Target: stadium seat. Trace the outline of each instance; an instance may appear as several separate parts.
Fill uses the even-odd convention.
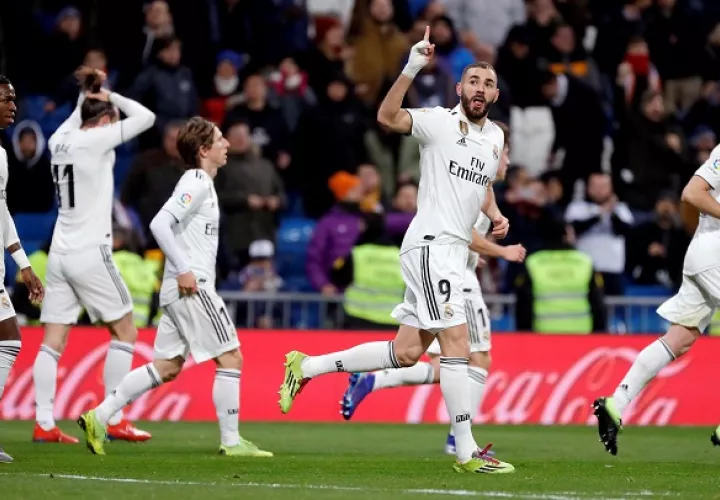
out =
[[[315,226],[316,222],[312,219],[293,217],[283,219],[277,232],[277,245],[275,261],[280,275],[284,278],[291,276],[305,275],[305,264],[307,252],[307,248]]]
[[[44,107],[49,100],[48,97],[40,95],[36,95],[34,96],[28,96],[20,100],[18,113],[19,117],[19,121],[25,119],[31,119],[40,122],[46,115]]]

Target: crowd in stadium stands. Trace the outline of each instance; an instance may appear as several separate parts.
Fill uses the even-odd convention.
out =
[[[110,88],[144,103],[157,114],[156,127],[117,153],[115,224],[134,236],[121,240],[142,255],[152,255],[156,245],[146,227],[184,171],[175,146],[179,122],[198,113],[220,124],[230,144],[229,162],[215,181],[224,216],[220,268],[224,290],[342,293],[332,274],[335,262],[351,250],[369,214],[383,214],[388,234],[400,241],[416,207],[419,151],[415,139],[385,132],[374,119],[378,104],[404,64],[409,50],[429,24],[437,56],[418,76],[407,96],[407,107],[455,106],[455,87],[465,64],[485,59],[496,67],[501,94],[489,117],[511,124],[511,167],[506,184],[496,186],[500,206],[512,225],[507,244],[522,243],[531,252],[544,248],[546,225],[564,219],[573,243],[592,257],[595,269],[603,275],[606,295],[619,295],[638,285],[667,293],[679,284],[683,255],[698,216],[678,202],[681,188],[714,146],[720,133],[720,2],[704,0],[113,0],[3,0],[0,16],[0,70],[14,81],[20,100],[18,123],[1,137],[11,161],[8,200],[28,252],[45,247],[53,224],[54,192],[45,140],[73,109],[79,92],[72,73],[81,63],[108,72]],[[492,262],[482,270],[487,291],[512,292],[523,265]]]

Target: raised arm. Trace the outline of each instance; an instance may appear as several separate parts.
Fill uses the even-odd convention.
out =
[[[404,98],[414,79],[419,72],[434,57],[434,44],[429,43],[430,27],[427,26],[423,40],[414,45],[411,49],[408,61],[404,69],[383,100],[378,110],[377,121],[395,133],[410,134],[413,129],[413,118],[408,110],[401,108]]]
[[[88,99],[92,98],[107,101],[113,104],[126,115],[126,118],[110,125],[98,127],[91,129],[91,133],[95,134],[95,143],[107,150],[113,149],[121,144],[130,140],[152,127],[155,122],[155,114],[143,105],[131,99],[122,96],[116,93],[110,93],[103,89],[99,93],[87,94]]]

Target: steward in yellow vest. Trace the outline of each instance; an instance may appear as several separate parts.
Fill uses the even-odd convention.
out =
[[[345,327],[349,329],[395,329],[399,323],[389,315],[402,300],[404,292],[404,283],[401,273],[399,248],[386,234],[383,216],[373,214],[365,217],[366,229],[361,235],[349,255],[336,261],[331,272],[331,281],[337,286],[346,288],[344,296]]]
[[[552,334],[584,334],[606,331],[606,315],[602,291],[602,279],[599,273],[595,273],[590,257],[567,244],[565,224],[561,223],[553,223],[546,233],[547,248],[535,252],[526,259],[524,272],[519,275],[516,281],[517,290],[516,321],[518,330]]]

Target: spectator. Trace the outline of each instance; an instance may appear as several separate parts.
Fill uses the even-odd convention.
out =
[[[640,108],[642,95],[648,90],[661,91],[661,83],[658,71],[650,59],[648,45],[642,37],[635,37],[630,40],[625,58],[618,68],[616,84],[621,88],[624,99],[624,107],[635,110]]]
[[[315,22],[315,35],[314,44],[299,61],[300,65],[307,73],[309,77],[309,83],[316,96],[322,96],[325,92],[330,81],[336,75],[344,72],[346,61],[350,56],[352,51],[346,43],[342,24],[337,18],[318,18]]]
[[[166,125],[163,137],[162,147],[151,149],[141,153],[136,157],[123,183],[121,195],[121,201],[126,205],[136,210],[144,228],[148,227],[153,218],[171,196],[176,184],[185,171],[185,167],[176,147],[178,133],[184,122],[174,121]],[[157,248],[151,233],[148,231],[148,248]]]
[[[677,197],[669,192],[659,194],[655,207],[654,219],[640,225],[633,230],[633,239],[627,241],[627,268],[628,272],[636,283],[644,285],[662,285],[675,290],[679,287],[682,277],[683,262],[689,239],[680,225],[678,202]]]
[[[581,81],[571,76],[546,74],[543,80],[542,91],[552,109],[555,131],[555,139],[548,164],[557,164],[562,170],[562,177],[565,184],[564,189],[566,196],[572,195],[575,183],[578,179],[584,179],[589,173],[600,172],[606,125],[606,118],[599,97],[591,88]],[[562,150],[562,160],[557,156]]]
[[[418,186],[415,182],[409,181],[398,184],[393,201],[393,208],[396,212],[415,215],[417,211],[417,204]]]
[[[616,142],[616,152],[613,160],[615,170],[620,172],[620,176],[625,184],[625,197],[632,208],[640,210],[651,211],[654,204],[656,193],[670,189],[679,191],[682,170],[689,170],[687,162],[687,149],[681,129],[668,120],[662,95],[658,92],[648,91],[643,96],[640,113],[629,113]]]
[[[555,222],[546,228],[548,241],[544,249],[531,253],[526,259],[523,271],[516,280],[517,294],[516,317],[517,330],[551,334],[569,333],[576,334],[586,334],[606,331],[606,314],[600,277],[588,256],[572,247],[572,234],[562,222]]]
[[[237,264],[233,267],[240,268],[248,262],[248,250],[252,242],[258,240],[274,241],[277,224],[277,213],[287,204],[283,184],[277,172],[271,163],[260,156],[257,145],[253,143],[248,124],[240,122],[231,126],[226,135],[229,144],[228,151],[228,163],[217,173],[216,186],[219,202],[225,218],[223,226],[226,239],[226,244]]]
[[[308,74],[300,69],[293,58],[287,57],[281,62],[277,70],[270,75],[270,79],[276,99],[278,100],[286,123],[291,133],[295,131],[297,124],[302,113],[316,105],[316,98],[308,83]]]
[[[199,101],[191,70],[181,64],[182,52],[181,40],[174,37],[156,39],[153,48],[155,59],[152,65],[139,74],[129,92],[130,97],[144,104],[157,115],[153,134],[146,134],[140,137],[146,138],[145,144],[154,145],[160,142],[161,135],[170,121],[187,118],[199,113]]]
[[[50,166],[50,161],[46,152],[46,146],[44,134],[37,122],[30,120],[23,120],[15,126],[12,136],[12,148],[5,148],[8,152],[8,159],[9,187],[6,194],[8,208],[11,213],[26,212],[42,213],[50,211],[54,204],[55,191]]]
[[[377,166],[381,179],[381,184],[386,198],[392,197],[395,191],[397,182],[401,180],[419,180],[419,167],[420,151],[417,139],[399,134],[393,133],[381,125],[374,119],[365,134],[364,145],[367,151],[368,161]],[[454,100],[458,99],[453,92]],[[423,107],[413,105],[409,107]],[[412,92],[413,86],[408,94]]]
[[[411,86],[407,93],[408,108],[420,108],[441,106],[446,107],[454,107],[457,102],[457,96],[455,88],[457,81],[453,75],[449,66],[438,58],[432,58],[413,81]],[[418,21],[412,33],[414,43],[423,39],[426,21]]]
[[[248,293],[273,293],[279,291],[283,285],[283,280],[279,275],[272,260],[275,254],[273,241],[268,240],[254,240],[248,248],[249,262],[238,275],[239,286],[242,291]],[[254,328],[273,328],[273,318],[277,304],[251,301],[245,304],[241,304],[239,315],[245,319],[240,319],[241,323]],[[250,315],[249,308],[254,309]]]
[[[66,7],[59,12],[56,18],[56,30],[46,42],[46,49],[43,55],[46,59],[42,76],[45,86],[44,90],[52,94],[66,76],[80,65],[85,55],[87,48],[87,41],[82,32],[82,13],[74,7]]]
[[[602,173],[594,173],[588,177],[587,199],[573,201],[566,210],[565,219],[573,227],[577,240],[577,249],[591,256],[595,270],[602,273],[605,295],[623,295],[624,286],[622,274],[626,264],[625,246],[626,238],[634,221],[633,215],[625,204],[619,201],[614,193],[610,175]]]
[[[354,41],[354,54],[350,61],[348,74],[357,86],[356,91],[358,95],[366,105],[371,106],[376,103],[384,86],[395,78],[401,63],[408,49],[408,41],[393,22],[394,9],[391,0],[369,0],[369,11],[362,21],[360,34]]]
[[[308,248],[306,266],[307,273],[312,286],[318,291],[325,295],[333,295],[338,292],[338,288],[332,284],[330,275],[333,264],[337,259],[346,256],[355,244],[362,228],[362,217],[359,204],[363,194],[359,178],[346,172],[338,172],[329,178],[329,186],[337,201],[336,205],[324,216],[318,221]]]
[[[474,62],[475,60],[471,51],[462,45],[453,21],[448,16],[441,16],[434,18],[431,22],[431,38],[435,46],[435,54],[445,65],[450,68],[453,82],[459,82],[466,66]]]
[[[537,57],[547,57],[551,49],[550,40],[555,30],[555,27],[563,22],[562,18],[553,1],[554,0],[527,0],[526,3],[528,19],[525,25],[528,31],[533,54]]]
[[[650,50],[651,57],[664,81],[666,108],[669,114],[679,113],[684,114],[699,97],[702,85],[702,56],[706,42],[707,30],[702,19],[694,14],[689,9],[685,9],[678,5],[676,0],[657,0],[647,25],[646,36]]]
[[[703,87],[700,99],[694,104],[684,119],[685,132],[694,136],[700,127],[706,127],[710,129],[716,137],[720,135],[720,82],[714,81],[706,83]]]
[[[523,0],[494,0],[485,2],[474,0],[444,0],[449,16],[461,32],[462,43],[473,51],[477,50],[478,44],[488,44],[493,47],[498,47],[503,43],[510,28],[514,25],[524,24],[526,20],[526,11]]]
[[[289,135],[288,128],[281,111],[271,104],[268,100],[268,88],[264,77],[260,74],[251,74],[244,82],[243,94],[232,98],[228,101],[228,105],[233,107],[229,110],[223,123],[223,129],[228,130],[234,123],[243,122],[249,124],[253,144],[260,148],[262,156],[282,170],[287,169],[292,161],[289,152]]]
[[[365,162],[367,155],[363,141],[366,131],[366,127],[361,110],[351,95],[351,85],[343,75],[337,75],[329,84],[324,93],[320,96],[317,108],[308,110],[301,118],[294,137],[293,162],[294,175],[297,180],[294,184],[299,187],[303,198],[305,211],[308,216],[316,218],[327,212],[333,204],[334,199],[332,193],[324,188],[328,178],[338,171],[354,172],[358,165]]]
[[[363,193],[363,197],[360,203],[360,210],[367,213],[384,213],[387,204],[383,194],[380,175],[376,166],[365,162],[357,167],[357,176],[359,177],[361,186]]]
[[[550,47],[547,59],[548,69],[556,75],[563,74],[573,76],[585,82],[597,92],[601,90],[600,74],[594,62],[589,56],[582,45],[577,44],[575,32],[570,24],[558,24],[550,40]]]
[[[240,83],[239,71],[244,67],[247,58],[236,52],[229,50],[225,50],[218,53],[215,74],[213,78],[213,87],[212,94],[205,99],[202,104],[203,110],[202,115],[214,123],[222,123],[225,118],[228,97],[233,94],[238,90]]]

